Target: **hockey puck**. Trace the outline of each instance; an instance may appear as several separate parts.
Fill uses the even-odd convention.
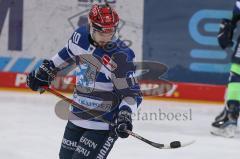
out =
[[[173,148],[177,148],[181,147],[181,142],[179,141],[174,141],[170,143],[170,147]]]

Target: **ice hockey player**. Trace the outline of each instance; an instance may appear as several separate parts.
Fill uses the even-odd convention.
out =
[[[134,52],[117,37],[117,28],[119,21],[119,17],[115,10],[107,4],[102,5],[98,4],[94,4],[90,10],[88,17],[88,25],[80,27],[73,33],[66,46],[53,57],[49,60],[44,60],[40,67],[28,75],[27,84],[32,90],[39,91],[42,86],[49,86],[59,71],[69,66],[76,66],[76,87],[73,94],[73,100],[81,105],[91,110],[95,110],[100,113],[101,117],[115,124],[115,126],[111,126],[98,118],[93,117],[76,107],[72,107],[65,130],[59,154],[60,159],[106,159],[118,137],[126,138],[130,135],[124,131],[133,129],[131,114],[135,112],[140,103],[142,98],[140,88],[138,83],[134,76],[136,67],[133,62],[135,56]],[[112,101],[109,105],[109,100]],[[104,106],[104,101],[106,101]]]
[[[217,135],[225,137],[234,137],[236,133],[239,114],[240,106],[240,37],[238,37],[237,43],[232,57],[230,74],[227,91],[226,94],[226,99],[224,110],[216,117],[214,122],[212,123],[213,129],[211,133],[215,135]],[[220,46],[224,49],[228,47],[232,47],[233,46],[233,42],[232,40],[235,28],[237,27],[237,22],[239,21],[240,17],[240,0],[237,0],[234,7],[232,19],[223,19],[220,28],[218,35],[218,41]]]

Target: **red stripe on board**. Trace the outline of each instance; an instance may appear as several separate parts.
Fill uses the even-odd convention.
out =
[[[211,101],[215,101],[220,102],[224,101],[224,96],[226,87],[222,85],[210,85],[204,84],[190,83],[174,82],[171,90],[167,92],[163,95],[160,93],[164,91],[157,92],[159,91],[150,92],[150,94],[154,95],[156,97],[162,95],[160,96],[166,98],[185,99],[196,100]],[[0,87],[15,88],[27,88],[26,83],[26,74],[20,73],[4,72],[0,72]],[[71,76],[67,77],[57,78],[53,84],[53,88],[57,89],[58,90],[66,92],[70,92],[73,90],[75,83],[75,77]],[[141,86],[143,86],[146,88],[153,88],[154,85],[158,85],[163,84],[163,81],[140,81]],[[169,82],[165,82],[165,87],[169,87]],[[143,95],[148,96],[150,95],[145,93],[146,94]]]

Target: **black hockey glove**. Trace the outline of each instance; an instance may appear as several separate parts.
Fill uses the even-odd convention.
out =
[[[54,79],[56,75],[57,71],[57,69],[54,65],[52,61],[46,60],[43,61],[43,62],[37,70],[35,70],[28,74],[27,79],[27,83],[28,87],[32,89],[34,91],[38,91],[41,86],[49,86]]]
[[[133,127],[132,125],[131,110],[127,106],[123,106],[120,110],[117,116],[116,121],[116,125],[115,130],[117,135],[122,138],[126,138],[130,135],[124,131],[126,130],[130,130],[131,132]]]
[[[231,20],[227,19],[223,19],[220,25],[220,30],[219,30],[217,38],[218,38],[218,42],[221,48],[224,49],[228,47],[232,47],[233,46],[233,42],[232,40],[233,36],[233,32],[236,26],[232,24]]]

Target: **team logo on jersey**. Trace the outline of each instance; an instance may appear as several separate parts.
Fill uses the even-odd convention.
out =
[[[83,93],[89,93],[93,92],[93,91],[95,87],[95,82],[97,70],[94,66],[88,63],[84,63],[79,65],[77,70],[76,73],[76,86],[77,90]]]

